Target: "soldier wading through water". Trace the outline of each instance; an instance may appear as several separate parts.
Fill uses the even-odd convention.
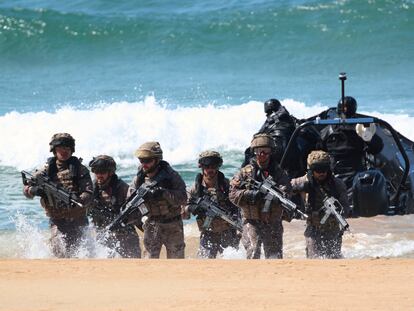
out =
[[[24,186],[24,195],[29,198],[36,196],[41,196],[40,202],[49,219],[51,230],[51,237],[50,241],[53,254],[57,257],[72,257],[76,255],[76,251],[80,243],[85,228],[87,228],[88,222],[86,214],[88,206],[92,198],[92,183],[89,171],[81,162],[78,158],[72,155],[75,151],[75,140],[69,133],[59,133],[53,135],[49,144],[50,150],[54,156],[48,159],[46,164],[39,170],[35,171],[33,176],[45,175],[53,182],[60,186],[74,197],[79,204],[71,206],[67,206],[61,202],[56,201],[53,197],[47,196],[36,186]]]
[[[278,201],[271,204],[269,212],[263,212],[265,201],[262,193],[253,187],[254,183],[253,180],[261,182],[265,180],[268,176],[271,176],[280,189],[289,195],[290,191],[290,181],[287,175],[279,166],[276,160],[272,156],[276,148],[275,142],[269,134],[256,134],[251,142],[250,148],[253,150],[255,157],[251,159],[249,164],[242,168],[233,178],[230,184],[230,200],[241,209],[243,224],[242,242],[247,252],[247,259],[256,259],[260,258],[261,248],[262,242],[266,258],[283,258],[283,232],[282,219],[284,212]]]
[[[342,236],[343,232],[334,217],[329,217],[325,223],[321,225],[321,220],[324,215],[323,213],[324,199],[332,196],[339,201],[343,208],[339,213],[345,215],[349,214],[349,207],[346,187],[343,181],[333,176],[330,166],[330,158],[329,154],[323,151],[312,151],[308,156],[308,171],[306,175],[292,180],[291,183],[294,192],[300,193],[305,200],[306,206],[306,212],[309,216],[304,234],[306,238],[306,252],[307,258],[341,258]]]
[[[94,196],[93,205],[89,213],[96,228],[99,235],[103,235],[105,240],[105,244],[110,248],[114,250],[123,257],[128,258],[141,258],[141,251],[139,241],[139,237],[132,223],[119,228],[113,232],[105,232],[105,228],[113,221],[120,212],[120,208],[125,201],[129,188],[128,184],[118,177],[116,173],[116,163],[112,157],[105,155],[99,155],[91,160],[89,164],[91,170],[95,175],[93,198]]]
[[[198,164],[201,169],[201,173],[197,174],[194,185],[190,191],[189,204],[195,199],[200,198],[206,195],[212,197],[213,200],[218,203],[223,210],[227,211],[236,222],[238,217],[238,208],[230,202],[228,197],[229,191],[229,181],[219,169],[223,162],[221,155],[215,151],[204,151],[199,156]],[[208,228],[204,228],[204,224],[206,216],[205,212],[199,208],[192,209],[193,205],[187,205],[185,209],[185,215],[189,216],[190,212],[197,216],[197,222],[200,232],[200,243],[198,256],[202,258],[216,258],[218,253],[222,253],[223,249],[229,247],[238,248],[240,238],[239,237],[236,229],[232,227],[229,223],[217,217],[213,218],[212,222]]]
[[[144,244],[148,258],[159,258],[162,245],[166,247],[167,258],[184,258],[184,252],[185,246],[184,239],[183,224],[181,216],[181,206],[186,204],[187,197],[185,183],[181,177],[167,162],[163,160],[163,152],[158,142],[146,142],[139,147],[135,153],[141,164],[138,169],[138,172],[131,185],[130,192],[139,188],[142,184],[154,182],[158,183],[145,198],[145,204],[149,211],[148,217],[143,225],[144,233]]]

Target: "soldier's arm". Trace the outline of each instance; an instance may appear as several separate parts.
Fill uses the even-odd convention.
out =
[[[234,204],[230,201],[229,197],[227,197],[226,204],[227,205],[223,207],[231,213],[231,214],[236,215],[238,214],[239,210],[239,208]],[[224,182],[228,190],[229,188],[230,190],[230,182],[226,177],[224,181]]]
[[[230,183],[229,198],[232,203],[239,207],[241,207],[248,206],[248,202],[246,198],[245,192],[247,191],[244,180],[245,178],[241,172],[239,172],[231,179]]]
[[[127,183],[120,179],[119,179],[118,183],[119,183],[117,196],[117,200],[119,203],[119,205],[121,205],[125,202],[128,195],[129,188],[130,188]]]
[[[291,182],[292,192],[295,194],[304,192],[308,192],[308,182],[306,174],[305,176],[300,177],[292,179]]]
[[[128,191],[127,192],[126,199],[127,199],[131,196],[134,191],[138,189],[138,185],[137,184],[138,180],[137,176],[135,176],[132,181],[129,185]]]
[[[276,180],[275,180],[278,186],[283,193],[289,197],[291,196],[292,192],[292,187],[290,181],[290,179],[286,172],[280,168],[278,168],[278,174]]]
[[[92,202],[93,196],[93,185],[91,177],[89,171],[86,167],[82,165],[80,169],[79,186],[79,197],[80,203],[86,206]]]
[[[189,207],[190,201],[196,197],[195,186],[193,185],[188,194],[187,203],[184,207],[183,205],[182,215],[184,219],[190,219],[191,213],[189,209]]]
[[[171,180],[172,187],[168,189],[165,189],[163,196],[167,200],[172,204],[177,205],[182,205],[186,204],[187,201],[186,186],[183,180],[179,174],[177,172],[173,171],[171,175],[172,179]]]
[[[33,199],[35,195],[35,189],[33,186],[25,185],[23,188],[23,194],[24,194],[26,198]],[[46,163],[39,169],[37,169],[31,174],[35,177],[46,173],[48,168],[48,164]]]

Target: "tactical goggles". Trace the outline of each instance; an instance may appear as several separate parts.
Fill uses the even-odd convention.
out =
[[[51,146],[56,147],[60,146],[65,147],[73,147],[74,145],[74,144],[73,140],[69,138],[64,137],[62,138],[61,138],[54,140],[50,143]]]
[[[140,163],[143,164],[147,164],[151,163],[154,159],[155,158],[139,158]]]
[[[271,150],[268,148],[256,148],[254,151],[254,153],[257,157],[258,155],[261,156],[266,156],[271,154]]]
[[[330,165],[328,164],[320,164],[316,165],[313,165],[309,168],[313,171],[317,173],[328,173],[326,172],[330,171]]]

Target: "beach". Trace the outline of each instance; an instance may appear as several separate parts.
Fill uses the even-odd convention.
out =
[[[124,259],[104,260],[0,260],[0,310],[180,310],[364,310],[412,310],[414,306],[414,298],[410,291],[414,286],[414,261],[407,259],[384,259],[344,260],[260,260],[256,261],[236,260],[135,260]]]
[[[54,133],[70,133],[76,141],[75,155],[86,167],[94,157],[104,154],[113,157],[117,165],[116,175],[129,184],[136,176],[140,164],[134,153],[143,142],[154,141],[160,142],[164,159],[181,175],[189,191],[200,169],[198,165],[199,153],[215,149],[224,159],[220,171],[230,180],[241,168],[245,150],[266,119],[263,103],[275,97],[299,122],[337,105],[342,96],[353,96],[358,102],[357,112],[386,121],[399,133],[414,142],[414,65],[412,32],[414,17],[414,1],[394,0],[359,1],[311,0],[272,1],[142,1],[60,1],[0,0],[0,222],[0,310],[215,310],[414,310],[414,259],[414,214],[347,219],[351,228],[343,236],[343,260],[306,260],[304,237],[305,222],[297,219],[284,224],[283,260],[246,260],[246,251],[242,245],[237,249],[226,248],[217,260],[197,260],[200,233],[194,219],[184,221],[185,260],[167,260],[163,247],[160,260],[119,259],[91,225],[87,228],[73,259],[55,259],[49,247],[50,223],[38,199],[28,200],[22,193],[22,170],[32,172],[43,165],[52,155],[49,144]],[[382,158],[369,159],[396,182],[400,180],[392,173],[405,167],[401,153],[392,153],[393,165],[387,165]],[[341,72],[348,73],[344,91],[337,75]],[[402,191],[401,198],[411,200],[414,190],[409,192]],[[414,184],[413,170],[411,166],[409,187]],[[387,184],[388,191],[396,185]]]

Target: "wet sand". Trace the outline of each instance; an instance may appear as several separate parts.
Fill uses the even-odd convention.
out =
[[[414,261],[409,259],[316,260],[260,260],[256,261],[236,260],[132,260],[125,259],[87,260],[74,259],[70,260],[20,260],[11,259],[0,261],[0,310],[201,310],[392,310],[414,310],[414,304]]]

